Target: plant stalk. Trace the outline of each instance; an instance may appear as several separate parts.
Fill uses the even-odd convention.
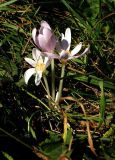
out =
[[[55,63],[54,65],[54,59],[52,59],[51,64],[51,76],[52,82],[51,80],[52,85],[51,83],[52,87],[52,99],[54,102],[55,98],[55,65],[54,67]]]
[[[56,103],[59,104],[59,101],[62,94],[63,82],[63,80],[65,72],[65,64],[62,64],[61,75],[61,77],[59,85],[58,94],[57,98]]]

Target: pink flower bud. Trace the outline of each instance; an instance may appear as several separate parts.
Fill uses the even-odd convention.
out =
[[[49,52],[53,51],[56,45],[56,38],[49,25],[46,21],[42,21],[41,24],[41,26],[39,30],[38,30],[35,28],[33,29],[32,34],[33,39],[35,44],[36,44],[37,47],[43,49],[41,50],[45,52]]]

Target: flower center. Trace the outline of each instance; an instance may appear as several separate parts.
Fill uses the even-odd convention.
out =
[[[42,73],[45,69],[45,64],[43,63],[37,63],[35,67],[36,71],[42,71]]]
[[[72,53],[68,50],[66,50],[66,54],[70,54]]]
[[[71,54],[70,51],[66,50],[63,50],[60,56],[62,60],[63,59],[65,60],[68,59],[69,55]]]

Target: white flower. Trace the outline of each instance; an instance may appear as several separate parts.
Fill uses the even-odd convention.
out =
[[[84,52],[79,55],[77,55],[81,49],[82,47],[82,42],[81,42],[77,45],[75,47],[72,51],[70,51],[71,43],[71,29],[69,28],[67,28],[65,32],[65,36],[62,32],[62,36],[61,43],[59,45],[60,55],[60,59],[65,60],[67,60],[80,57],[85,54],[85,53],[89,51],[89,46],[83,51]]]
[[[49,66],[50,62],[49,58],[47,57],[43,57],[42,54],[38,49],[34,48],[32,51],[32,53],[33,59],[29,58],[25,58],[25,61],[31,65],[32,67],[33,68],[29,68],[24,74],[25,83],[28,84],[28,82],[31,76],[35,74],[35,84],[38,85],[39,85],[42,77],[42,75],[46,68]]]

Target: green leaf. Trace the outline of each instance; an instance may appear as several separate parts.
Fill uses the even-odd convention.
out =
[[[72,142],[73,135],[72,134],[72,129],[70,128],[68,128],[67,133],[67,135],[65,144],[68,145]]]
[[[12,74],[11,72],[12,76],[18,75],[18,69],[16,65],[13,61],[10,61],[11,70]]]
[[[3,3],[0,4],[0,9],[9,5],[17,1],[18,0],[13,0]]]
[[[24,33],[24,30],[21,28],[13,24],[11,24],[6,22],[5,21],[2,25],[9,28],[20,32],[20,33]]]
[[[88,28],[87,27],[89,28],[89,26],[86,22],[77,12],[73,10],[71,6],[65,1],[67,0],[61,0],[61,1],[67,8],[72,14],[75,18],[76,19],[78,24],[82,27]]]
[[[63,144],[60,142],[56,143],[52,143],[41,147],[41,151],[47,156],[51,158],[49,159],[56,160],[62,155],[66,155],[65,154],[67,151],[67,147]]]
[[[15,160],[7,153],[2,151],[2,153],[7,160]]]
[[[103,81],[100,81],[99,84],[100,90],[101,88],[100,101],[100,119],[99,126],[102,124],[105,118],[104,119],[105,111],[106,104],[105,99],[104,88],[103,84],[104,85]]]
[[[110,89],[115,90],[115,86],[113,82],[104,80],[104,82],[102,79],[95,76],[89,75],[81,75],[79,74],[77,75],[70,72],[68,74],[68,78],[71,78],[72,76],[72,79],[75,79],[79,81],[89,83],[87,84],[92,84],[98,86],[99,86],[99,82],[102,81],[103,81],[104,85],[105,88],[109,88]]]

